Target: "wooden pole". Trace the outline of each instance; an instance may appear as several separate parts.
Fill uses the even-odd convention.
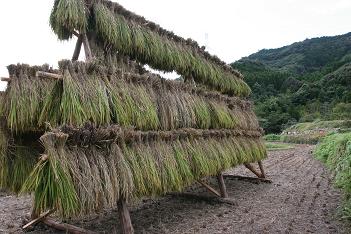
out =
[[[133,234],[134,232],[134,230],[131,221],[130,215],[125,199],[121,198],[118,202],[117,204],[118,206],[118,211],[121,224],[122,234]]]
[[[266,176],[264,170],[263,165],[261,161],[258,161],[258,163],[261,173],[261,178],[266,178]]]
[[[12,81],[11,80],[11,78],[7,77],[1,77],[1,81],[8,82]]]
[[[87,62],[88,61],[89,61],[93,58],[92,55],[91,49],[90,47],[88,38],[86,34],[82,34],[82,38],[85,52]]]
[[[43,221],[44,224],[55,229],[63,231],[66,233],[77,234],[96,234],[96,232],[90,231],[76,226],[64,223],[60,223],[56,221],[51,218],[45,218]]]
[[[184,82],[189,84],[192,85],[196,86],[196,84],[194,80],[193,76],[187,76],[189,77],[185,77]]]
[[[57,80],[62,79],[62,75],[51,73],[41,71],[37,71],[36,73],[36,77],[46,78],[51,79],[55,79]]]
[[[50,210],[42,214],[38,217],[34,219],[22,227],[22,229],[27,229],[27,228],[40,222],[48,216],[55,212],[55,209],[51,209],[53,210]],[[34,217],[34,215],[31,216]]]
[[[264,178],[253,177],[249,177],[236,175],[223,175],[223,177],[227,178],[231,178],[239,180],[245,180],[255,182],[272,183],[272,181],[268,179]]]
[[[72,32],[74,36],[75,35],[77,37],[81,36],[80,35],[78,32],[74,31]]]
[[[83,36],[81,35],[79,35],[77,40],[74,52],[72,57],[72,61],[77,61],[79,57],[83,41]]]
[[[221,194],[218,192],[213,188],[207,184],[201,181],[201,180],[197,181],[212,193],[219,197],[221,197]]]
[[[262,175],[260,173],[255,170],[255,169],[251,164],[247,163],[243,165],[258,177],[261,178],[262,178]]]
[[[226,188],[226,186],[224,180],[223,175],[221,172],[217,177],[218,182],[220,190],[221,196],[223,198],[228,198],[228,194]]]

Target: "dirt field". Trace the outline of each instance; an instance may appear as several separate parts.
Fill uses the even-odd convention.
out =
[[[341,221],[338,215],[338,207],[341,203],[341,195],[339,191],[333,188],[329,173],[322,164],[312,158],[310,153],[313,148],[309,146],[299,146],[294,149],[269,152],[269,158],[263,162],[268,176],[274,182],[271,184],[226,178],[226,183],[230,199],[237,204],[229,204],[169,195],[159,199],[147,199],[132,206],[131,217],[136,233],[351,233],[350,224],[345,221]],[[7,196],[3,192],[0,196],[0,233],[21,233],[19,227],[24,221],[24,217],[30,213],[30,197],[18,198],[11,196]],[[117,213],[113,211],[79,222],[74,222],[79,226],[102,233],[118,233]],[[206,190],[196,184],[188,191],[209,196]],[[32,233],[60,233],[39,225]],[[250,175],[245,168],[240,167],[228,172],[227,174]],[[211,184],[216,187],[215,180],[211,180]]]

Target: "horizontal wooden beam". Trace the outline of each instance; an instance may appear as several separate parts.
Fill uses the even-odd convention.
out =
[[[44,224],[55,229],[63,231],[66,233],[77,234],[96,234],[96,232],[90,231],[76,226],[64,223],[60,223],[51,218],[45,218],[43,221]]]
[[[62,79],[62,75],[52,73],[40,71],[37,71],[36,73],[36,77],[44,78],[53,79],[59,80]]]
[[[245,180],[249,181],[268,183],[272,183],[272,180],[266,178],[252,177],[243,176],[237,175],[224,175],[223,174],[224,178],[240,180]]]
[[[1,77],[1,81],[8,82],[12,81],[11,80],[11,78],[7,77]]]

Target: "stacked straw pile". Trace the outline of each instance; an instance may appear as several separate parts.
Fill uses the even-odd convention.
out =
[[[261,139],[262,131],[253,112],[251,103],[243,98],[249,95],[249,89],[238,72],[229,68],[217,58],[210,55],[191,40],[185,40],[126,10],[117,4],[105,1],[56,0],[50,19],[52,27],[60,39],[69,39],[75,31],[87,33],[95,54],[104,55],[89,62],[60,61],[58,70],[51,69],[47,66],[33,67],[24,64],[12,65],[8,67],[11,80],[5,92],[1,95],[0,162],[0,186],[16,192],[34,192],[34,210],[37,214],[53,207],[64,217],[82,216],[115,206],[118,199],[132,200],[147,196],[157,196],[173,191],[179,191],[199,179],[241,164],[259,161],[266,157],[266,151]],[[186,77],[193,77],[200,87],[178,81],[166,80],[143,69],[142,64],[148,64],[157,69],[167,71],[174,70]],[[40,78],[35,75],[38,70],[58,74],[59,79]]]

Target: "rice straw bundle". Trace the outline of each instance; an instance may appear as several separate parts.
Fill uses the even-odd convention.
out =
[[[68,131],[69,135],[62,132],[68,129],[63,129],[45,134],[41,139],[46,149],[45,154],[49,156],[46,161],[40,161],[24,186],[23,192],[35,190],[35,207],[38,212],[46,208],[55,207],[60,210],[63,217],[80,216],[97,212],[102,209],[114,207],[118,198],[135,199],[147,196],[155,196],[164,194],[171,191],[180,191],[198,179],[211,175],[215,175],[219,172],[234,166],[263,159],[266,155],[264,145],[254,135],[250,136],[235,136],[236,133],[225,130],[217,130],[209,131],[190,129],[185,129],[177,131],[155,132],[141,132],[130,130],[119,132],[114,131],[116,135],[107,134],[106,129],[77,129],[77,131]],[[86,133],[86,138],[92,141],[75,144],[73,139],[79,140]],[[67,194],[62,194],[61,187],[68,187]],[[74,134],[83,134],[80,138]]]

